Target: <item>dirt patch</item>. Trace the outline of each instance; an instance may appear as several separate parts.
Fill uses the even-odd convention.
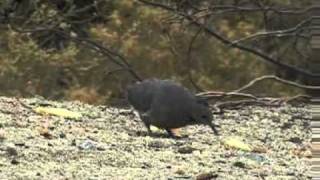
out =
[[[138,118],[131,110],[100,106],[93,106],[75,102],[57,102],[40,99],[24,99],[20,101],[32,107],[44,106],[65,108],[69,110],[81,113],[83,117],[79,119],[71,119],[54,116],[46,116],[39,114],[24,106],[15,99],[1,97],[0,102],[0,179],[124,179],[192,179],[196,178],[219,179],[308,179],[307,172],[309,165],[306,161],[310,155],[309,146],[311,135],[309,128],[310,114],[306,107],[294,107],[287,105],[272,108],[268,107],[247,107],[237,110],[226,110],[224,114],[215,115],[215,122],[220,125],[220,137],[214,136],[210,128],[203,126],[190,126],[182,129],[180,133],[189,137],[178,139],[169,138],[164,131],[157,130],[152,136],[147,135],[145,127]],[[242,137],[244,142],[256,148],[257,152],[248,152],[226,147],[222,140],[233,136]]]

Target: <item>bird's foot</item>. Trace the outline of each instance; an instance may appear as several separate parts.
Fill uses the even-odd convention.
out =
[[[177,128],[173,129],[166,129],[167,133],[168,131],[169,136],[176,139],[180,139],[188,137],[189,136],[182,135],[179,133],[179,129]]]

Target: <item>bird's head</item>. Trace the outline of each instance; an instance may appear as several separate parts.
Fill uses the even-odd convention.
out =
[[[206,125],[210,126],[214,133],[214,134],[218,135],[218,132],[215,127],[213,123],[212,124],[213,117],[212,113],[210,109],[210,107],[207,101],[203,99],[197,99],[194,105],[193,104],[192,113],[192,119],[194,119],[197,123]]]

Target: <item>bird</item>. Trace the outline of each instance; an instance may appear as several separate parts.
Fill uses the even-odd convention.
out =
[[[137,111],[149,134],[152,134],[150,127],[152,125],[162,129],[165,129],[171,137],[177,137],[176,129],[189,125],[202,124],[210,126],[216,136],[218,132],[215,126],[212,122],[213,118],[208,102],[204,99],[198,98],[186,88],[179,84],[171,80],[154,79],[148,79],[135,83],[127,88],[127,99],[129,103]]]

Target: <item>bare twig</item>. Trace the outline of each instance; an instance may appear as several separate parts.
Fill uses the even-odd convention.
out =
[[[302,85],[291,81],[285,80],[273,75],[266,75],[257,78],[251,81],[244,86],[232,92],[227,92],[211,91],[199,93],[197,95],[198,97],[202,97],[208,100],[213,99],[219,102],[215,105],[220,108],[234,107],[246,105],[257,105],[278,106],[282,104],[282,103],[286,103],[290,104],[297,101],[302,102],[310,102],[311,97],[307,95],[302,95],[300,94],[292,97],[280,98],[257,97],[251,94],[243,93],[239,93],[251,87],[257,83],[264,80],[269,79],[275,80],[284,84],[295,87],[305,89],[320,90],[320,86],[314,86]],[[245,98],[241,100],[225,101],[226,98],[232,99],[233,98]]]
[[[229,108],[234,108],[240,106],[242,107],[246,105],[246,106],[253,105],[271,106],[278,106],[282,103],[272,103],[263,101],[255,100],[239,100],[237,101],[229,101],[225,102],[217,103],[215,106],[222,109]]]
[[[298,24],[294,27],[288,29],[282,30],[273,31],[259,32],[237,40],[233,41],[232,42],[230,45],[237,44],[243,41],[247,40],[252,39],[263,36],[278,36],[276,37],[287,36],[285,35],[290,34],[297,35],[294,32],[302,28],[307,25],[307,24],[311,22],[311,20],[312,19],[308,18]]]
[[[137,73],[136,71],[132,69],[130,64],[129,63],[123,56],[118,53],[114,52],[111,50],[92,40],[87,38],[77,37],[71,35],[63,31],[56,29],[56,26],[44,27],[33,29],[23,30],[16,28],[12,26],[12,29],[18,32],[23,33],[32,33],[44,31],[54,32],[63,37],[71,40],[75,42],[78,42],[108,57],[108,59],[114,63],[130,73],[136,80],[141,81],[142,79]]]
[[[266,75],[259,77],[249,82],[249,83],[242,87],[238,89],[233,91],[234,92],[240,92],[245,90],[253,86],[254,85],[259,82],[267,79],[271,79],[287,85],[303,89],[314,90],[320,90],[320,86],[316,86],[302,85],[298,83],[291,81],[283,79],[274,75]]]
[[[142,79],[137,73],[131,66],[127,60],[121,55],[108,49],[96,42],[92,40],[84,38],[70,36],[70,35],[64,32],[60,32],[58,31],[60,34],[61,35],[74,41],[82,42],[83,44],[88,45],[90,45],[87,47],[90,47],[95,50],[105,55],[113,62],[129,72],[136,80],[141,81]],[[114,58],[113,56],[117,57],[121,62],[121,63]],[[54,31],[58,32],[55,30],[54,30]]]
[[[187,57],[186,61],[187,59],[188,71],[188,77],[193,86],[195,87],[198,92],[202,92],[204,91],[200,86],[196,84],[192,76],[191,69],[192,63],[191,59],[192,55],[192,51],[193,45],[197,38],[200,34],[201,33],[201,29],[199,28],[198,30],[192,38],[190,42],[188,48]]]
[[[311,97],[306,95],[296,95],[296,96],[284,98],[269,98],[249,99],[232,101],[228,101],[220,102],[215,104],[215,107],[222,109],[231,108],[235,108],[240,107],[253,105],[258,106],[280,106],[284,104],[294,104],[294,102],[299,102],[300,106],[302,102],[303,103],[308,103],[311,101]]]
[[[296,15],[300,15],[313,10],[320,9],[320,6],[311,6],[304,8],[297,8],[293,10],[290,10],[278,9],[274,7],[267,6],[265,7],[261,6],[257,7],[237,6],[233,5],[214,5],[216,6],[211,6],[207,8],[200,9],[200,11],[209,11],[224,10],[228,10],[228,12],[236,12],[234,11],[241,12],[260,12],[265,11],[274,12],[278,14],[285,14]]]
[[[25,108],[31,110],[33,110],[33,108],[27,104],[23,102],[22,102],[20,98],[15,98],[17,102],[19,102],[20,105]]]
[[[215,98],[220,100],[224,98],[233,98],[237,97],[249,99],[254,99],[254,100],[258,99],[257,97],[251,94],[242,93],[234,92],[223,92],[211,91],[207,91],[209,92],[204,92],[196,94],[197,97],[202,97],[208,99],[208,100],[213,99]]]
[[[285,69],[289,70],[294,71],[303,75],[313,77],[320,77],[320,74],[318,74],[312,73],[302,69],[298,68],[295,66],[283,63],[282,62],[282,61],[275,59],[272,57],[266,54],[260,50],[255,48],[243,45],[238,43],[239,44],[232,44],[232,42],[216,32],[203,24],[197,21],[193,21],[192,17],[187,18],[192,21],[196,25],[203,28],[207,33],[213,36],[222,42],[227,45],[230,45],[230,47],[237,48],[241,50],[246,51],[255,55],[259,57],[261,57],[261,59],[267,62],[282,68]]]
[[[300,94],[292,97],[286,98],[288,99],[284,102],[289,103],[291,103],[295,101],[299,101],[300,99],[300,101],[304,99],[306,102],[311,102],[309,101],[313,98],[312,97],[307,95],[302,95]]]
[[[124,71],[128,71],[128,69],[124,68],[119,68],[109,71],[106,72],[106,76],[108,76],[118,72]]]
[[[254,47],[247,46],[239,43],[234,44],[232,41],[226,38],[211,28],[205,25],[204,23],[200,22],[192,16],[189,15],[184,12],[179,11],[175,8],[170,7],[164,4],[158,3],[153,1],[139,0],[138,1],[140,2],[150,6],[161,8],[165,10],[169,11],[183,17],[194,25],[199,27],[205,31],[205,32],[214,37],[223,43],[233,48],[236,48],[250,53],[255,55],[259,57],[263,60],[267,62],[287,70],[296,72],[303,75],[311,77],[320,77],[320,74],[310,72],[292,65],[283,63],[283,61],[276,59],[261,51],[261,50]],[[311,20],[316,17],[312,17]]]

